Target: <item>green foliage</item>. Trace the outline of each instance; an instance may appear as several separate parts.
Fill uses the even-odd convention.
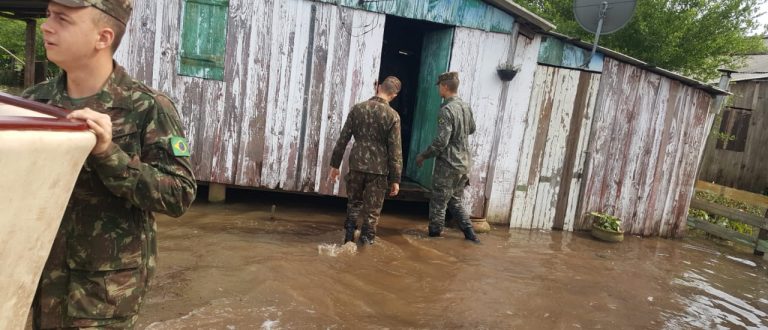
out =
[[[764,210],[758,207],[753,206],[737,200],[732,199],[713,193],[701,191],[696,191],[696,199],[705,200],[709,202],[745,212],[762,217],[764,214]],[[708,213],[702,210],[694,209],[689,209],[689,215],[727,228],[748,235],[752,235],[757,232],[750,226],[738,221]]]
[[[727,132],[718,131],[713,133],[714,134],[716,139],[724,142],[733,141],[737,138],[735,137],[737,136],[728,134]]]
[[[14,70],[19,71],[23,69],[23,63],[18,63],[6,50],[13,54],[16,57],[23,60],[25,56],[25,39],[26,23],[23,21],[0,17],[0,45],[7,50],[0,49],[0,70]],[[42,39],[42,33],[38,27],[36,41],[37,57],[39,61],[45,59],[45,51]],[[42,23],[42,20],[38,20],[38,26]]]
[[[751,32],[758,28],[759,6],[767,0],[643,0],[638,2],[636,11],[630,23],[623,29],[613,34],[601,36],[600,41],[601,45],[637,58],[656,66],[677,71],[702,80],[710,80],[718,76],[717,68],[722,67],[737,68],[744,60],[744,55],[766,51],[760,36],[748,36]],[[586,40],[593,40],[594,36],[581,28],[575,20],[572,10],[573,0],[519,0],[518,3],[556,24],[558,32]]]
[[[592,212],[588,213],[593,217],[593,224],[602,229],[608,231],[620,233],[621,231],[621,223],[620,219],[612,215],[607,214],[599,212]]]

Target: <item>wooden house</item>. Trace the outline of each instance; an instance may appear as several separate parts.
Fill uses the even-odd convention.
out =
[[[403,90],[392,105],[402,115],[406,181],[413,187],[430,187],[431,163],[421,169],[414,166],[415,155],[429,144],[436,129],[436,114],[441,101],[434,86],[435,77],[444,70],[461,72],[460,95],[473,106],[478,128],[471,140],[474,163],[466,201],[472,215],[515,228],[572,229],[589,228],[582,215],[595,209],[621,216],[628,233],[671,237],[682,235],[699,159],[712,116],[709,102],[720,90],[603,48],[588,64],[585,44],[549,32],[554,26],[508,0],[402,0],[384,1],[344,0],[135,0],[134,14],[116,59],[138,78],[171,95],[177,103],[194,151],[193,160],[198,181],[221,185],[328,195],[345,195],[344,186],[326,181],[331,150],[351,105],[371,97],[375,80],[394,74],[403,80]],[[496,71],[500,65],[520,68],[512,81],[502,81]]]
[[[732,75],[729,88],[733,94],[723,110],[718,132],[721,133],[715,143],[710,144],[706,150],[700,174],[700,179],[726,186],[762,194],[768,194],[768,144],[768,53],[750,55],[745,66]]]

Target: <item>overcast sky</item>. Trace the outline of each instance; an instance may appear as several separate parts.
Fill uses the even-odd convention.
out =
[[[759,12],[763,14],[758,19],[761,25],[765,25],[768,24],[768,1],[761,6],[761,7]],[[756,31],[754,32],[759,33],[763,33],[765,32],[763,28],[762,27]]]

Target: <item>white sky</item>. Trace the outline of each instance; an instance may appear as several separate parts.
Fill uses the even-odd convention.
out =
[[[758,16],[758,20],[761,25],[763,25],[756,31],[753,32],[757,33],[764,33],[766,32],[762,26],[766,25],[767,23],[768,25],[768,2],[767,2],[763,4],[762,4],[759,11],[763,15],[759,17]]]

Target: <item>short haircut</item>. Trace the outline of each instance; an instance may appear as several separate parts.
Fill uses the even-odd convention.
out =
[[[445,80],[440,82],[440,85],[445,86],[449,92],[453,93],[457,93],[458,92],[459,82],[458,80]]]
[[[126,26],[122,23],[113,17],[105,13],[100,10],[96,9],[95,24],[100,27],[107,27],[113,30],[114,34],[114,39],[111,48],[113,55],[119,47],[126,30]]]
[[[401,81],[396,77],[392,76],[388,76],[380,85],[382,87],[383,91],[387,93],[392,95],[394,94],[398,94],[401,89]]]

